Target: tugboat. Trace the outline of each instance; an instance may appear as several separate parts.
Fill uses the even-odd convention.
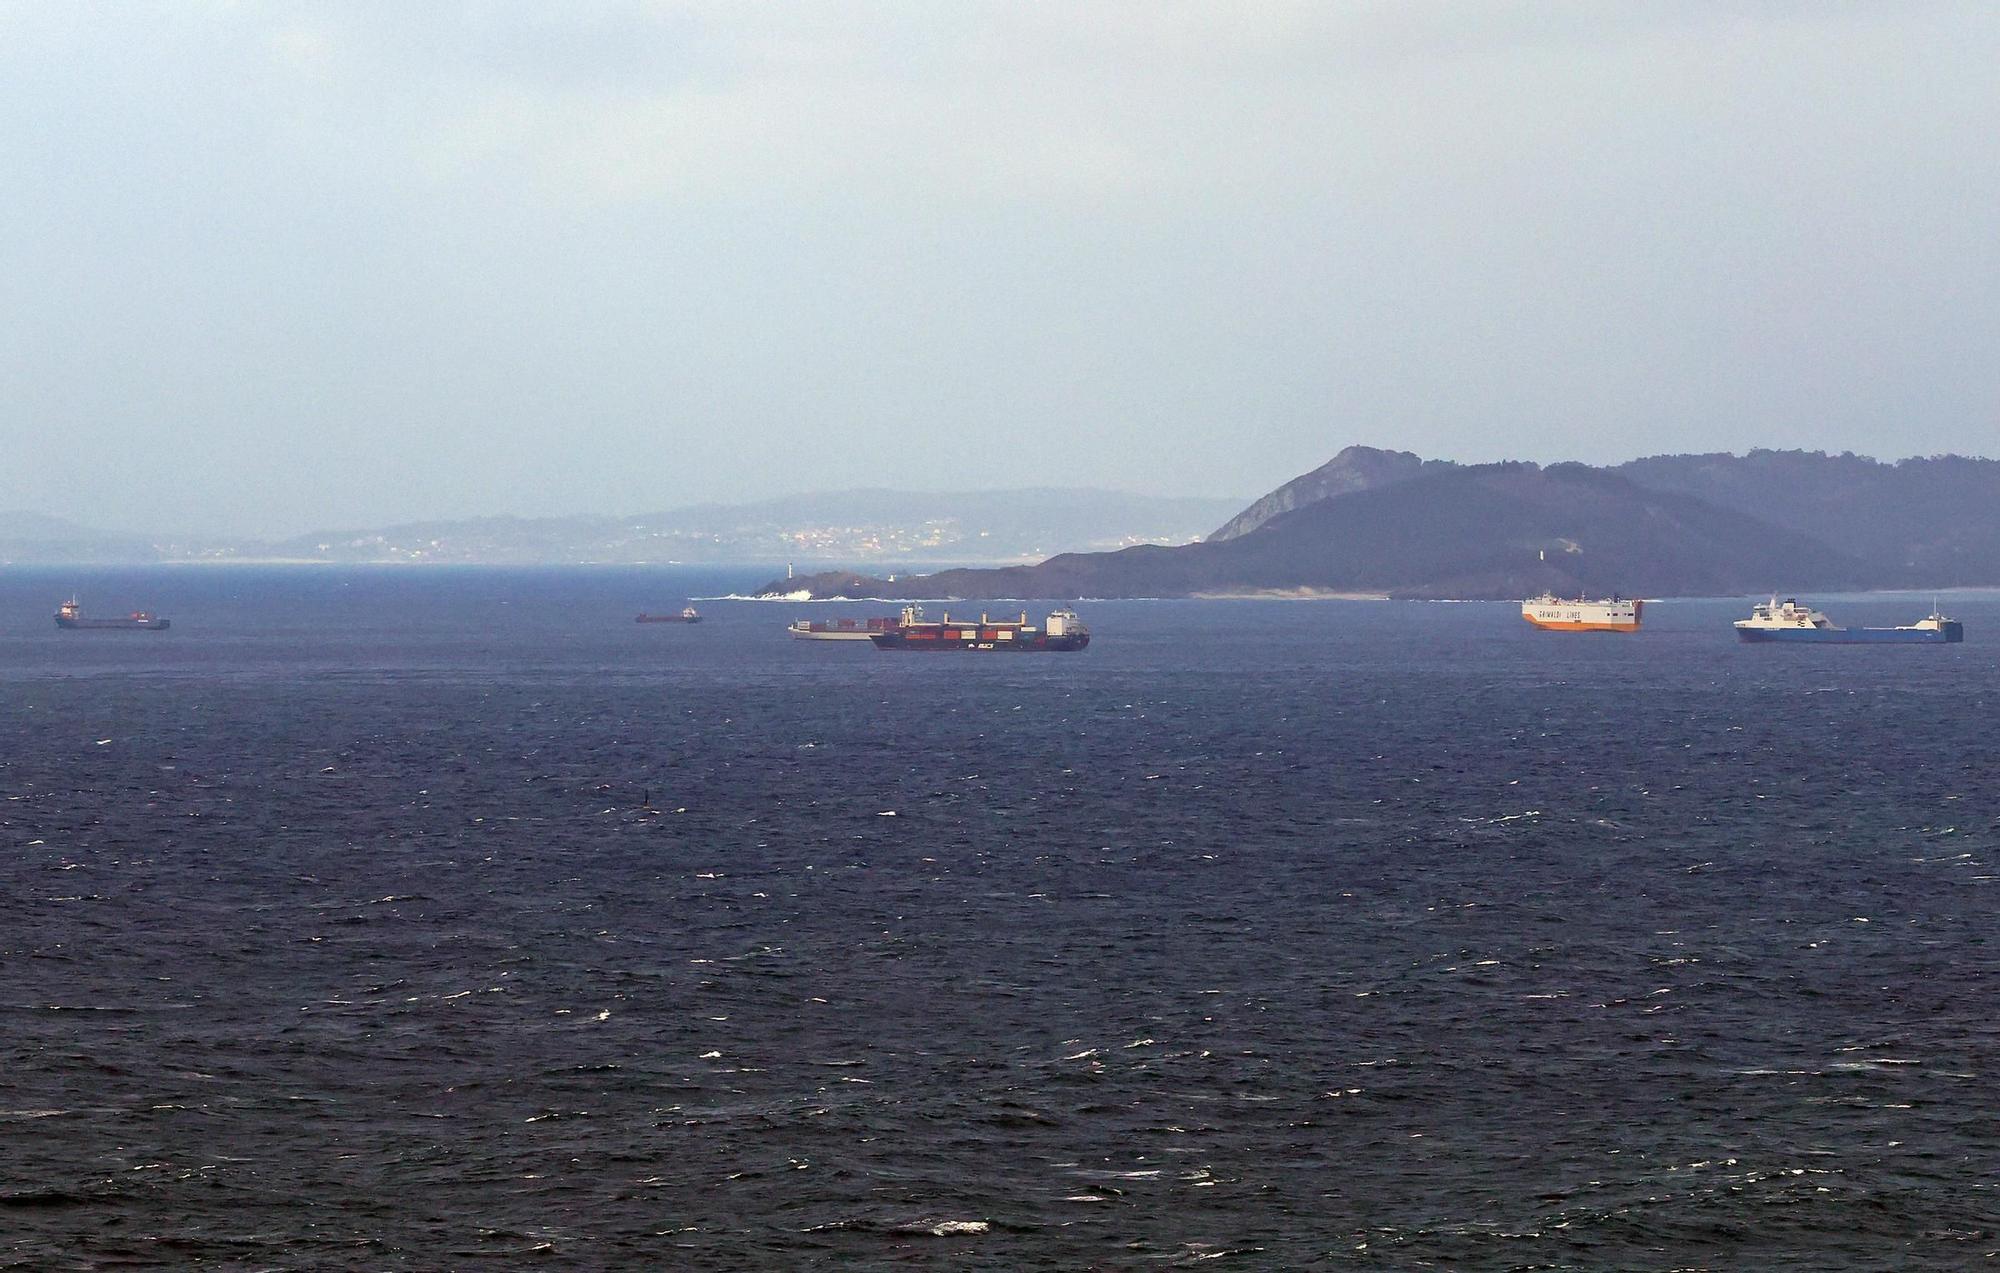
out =
[[[1609,598],[1596,600],[1580,598],[1572,600],[1561,599],[1550,593],[1522,602],[1522,618],[1540,629],[1577,632],[1635,632],[1639,629],[1644,601],[1624,599],[1616,594]]]
[[[1823,613],[1801,604],[1793,597],[1780,602],[1774,594],[1768,602],[1755,604],[1751,617],[1734,623],[1739,640],[1749,643],[1782,642],[1844,644],[1942,644],[1963,642],[1963,623],[1943,616],[1935,605],[1931,615],[1915,624],[1888,628],[1846,628],[1837,626]]]
[[[1044,652],[1069,652],[1085,650],[1091,640],[1088,630],[1073,611],[1063,608],[1050,613],[1041,626],[1030,625],[1025,611],[1018,620],[993,621],[984,614],[977,623],[951,620],[948,613],[938,622],[924,622],[920,606],[905,606],[899,623],[892,629],[870,633],[870,639],[879,650],[954,650]]]
[[[93,619],[83,617],[79,600],[74,597],[60,605],[53,618],[59,628],[73,630],[133,630],[162,631],[170,628],[170,620],[142,611],[135,611],[125,617]]]
[[[664,623],[693,624],[702,622],[702,617],[691,605],[676,615],[669,614],[657,615],[641,612],[634,621],[641,624],[657,624]]]
[[[865,619],[839,618],[819,621],[803,619],[795,620],[787,629],[794,639],[803,640],[860,642],[870,640],[875,633],[889,631],[897,628],[898,620],[893,618],[871,618]]]

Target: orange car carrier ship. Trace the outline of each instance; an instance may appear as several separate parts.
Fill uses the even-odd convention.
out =
[[[1635,632],[1639,629],[1644,601],[1623,599],[1615,594],[1609,598],[1594,600],[1580,598],[1572,600],[1559,599],[1550,593],[1522,603],[1522,619],[1535,626],[1547,630],[1577,632]]]

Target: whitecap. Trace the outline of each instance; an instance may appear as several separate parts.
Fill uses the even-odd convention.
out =
[[[959,1220],[946,1220],[929,1226],[927,1231],[936,1236],[945,1236],[987,1233],[991,1225],[985,1221]]]

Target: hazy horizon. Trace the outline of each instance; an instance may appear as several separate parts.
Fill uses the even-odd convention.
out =
[[[1217,495],[1189,492],[1121,490],[1106,486],[1039,485],[919,489],[911,487],[873,486],[794,491],[738,501],[694,499],[653,508],[613,509],[577,509],[527,513],[505,510],[475,511],[450,515],[414,515],[367,523],[314,523],[260,532],[233,532],[186,527],[92,521],[79,510],[30,506],[0,507],[0,520],[11,517],[48,518],[70,522],[82,529],[165,538],[202,538],[277,541],[319,533],[360,532],[438,523],[512,519],[525,521],[614,520],[691,514],[711,510],[751,509],[791,500],[810,501],[855,496],[907,495],[940,498],[1040,493],[1101,494],[1167,501],[1204,501],[1243,508],[1320,467],[1351,446],[1372,447],[1371,443],[1348,443],[1308,468],[1273,479],[1253,494]],[[2000,456],[1961,452],[1898,455],[1806,448],[1746,447],[1736,451],[1656,452],[1599,462],[1596,466],[1609,468],[1670,455],[1729,454],[1741,457],[1764,451],[1845,455],[1889,465],[1927,459],[2000,460]],[[1453,462],[1472,465],[1514,461],[1548,465],[1579,461],[1561,458],[1541,460],[1517,456]],[[1448,456],[1420,455],[1425,460],[1453,460]]]
[[[927,491],[883,487],[853,488],[842,490],[789,492],[783,495],[747,501],[693,501],[656,508],[592,510],[526,514],[503,511],[471,513],[452,517],[414,516],[390,522],[347,525],[309,525],[270,534],[213,537],[277,541],[311,534],[358,532],[450,522],[489,521],[613,521],[741,510],[757,510],[791,501],[818,502],[849,497],[918,497],[940,499],[1048,494],[1069,495],[1100,495],[1166,502],[1209,503],[1232,508],[1248,504],[1258,496],[1213,496],[1142,492],[1123,492],[1097,487],[1055,487],[1041,486]],[[71,522],[84,529],[113,531],[119,533],[156,533],[164,538],[196,538],[204,535],[175,528],[147,527],[124,528],[100,525],[62,511],[23,507],[0,509],[0,523],[10,517],[47,518]]]
[[[1996,311],[2000,10],[1963,4],[1283,4],[1251,7],[610,4],[592,6],[0,5],[0,176],[12,194],[0,254],[14,318],[0,337],[9,451],[0,504],[104,528],[261,537],[462,517],[657,510],[870,486],[923,490],[1080,487],[1250,500],[1357,442],[1444,459],[1616,462],[1648,454],[1798,448],[1897,457],[1993,451],[2000,411]]]

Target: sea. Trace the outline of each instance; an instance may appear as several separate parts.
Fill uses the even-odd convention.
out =
[[[788,639],[792,618],[893,614],[892,604],[699,601],[701,625],[636,625],[633,616],[754,588],[770,570],[238,567],[0,572],[0,1267],[283,1269],[1958,1269],[2000,1254],[2000,737],[2000,593],[1946,593],[1968,637],[1956,648],[1740,646],[1729,629],[1751,598],[1656,602],[1637,636],[1539,633],[1510,604],[1307,601],[1077,602],[1095,638],[1081,655],[917,655]],[[1840,623],[1907,623],[1930,612],[1930,595],[1811,597]],[[75,590],[90,614],[156,609],[170,632],[58,632],[50,613]],[[1041,615],[1047,602],[929,607]]]

